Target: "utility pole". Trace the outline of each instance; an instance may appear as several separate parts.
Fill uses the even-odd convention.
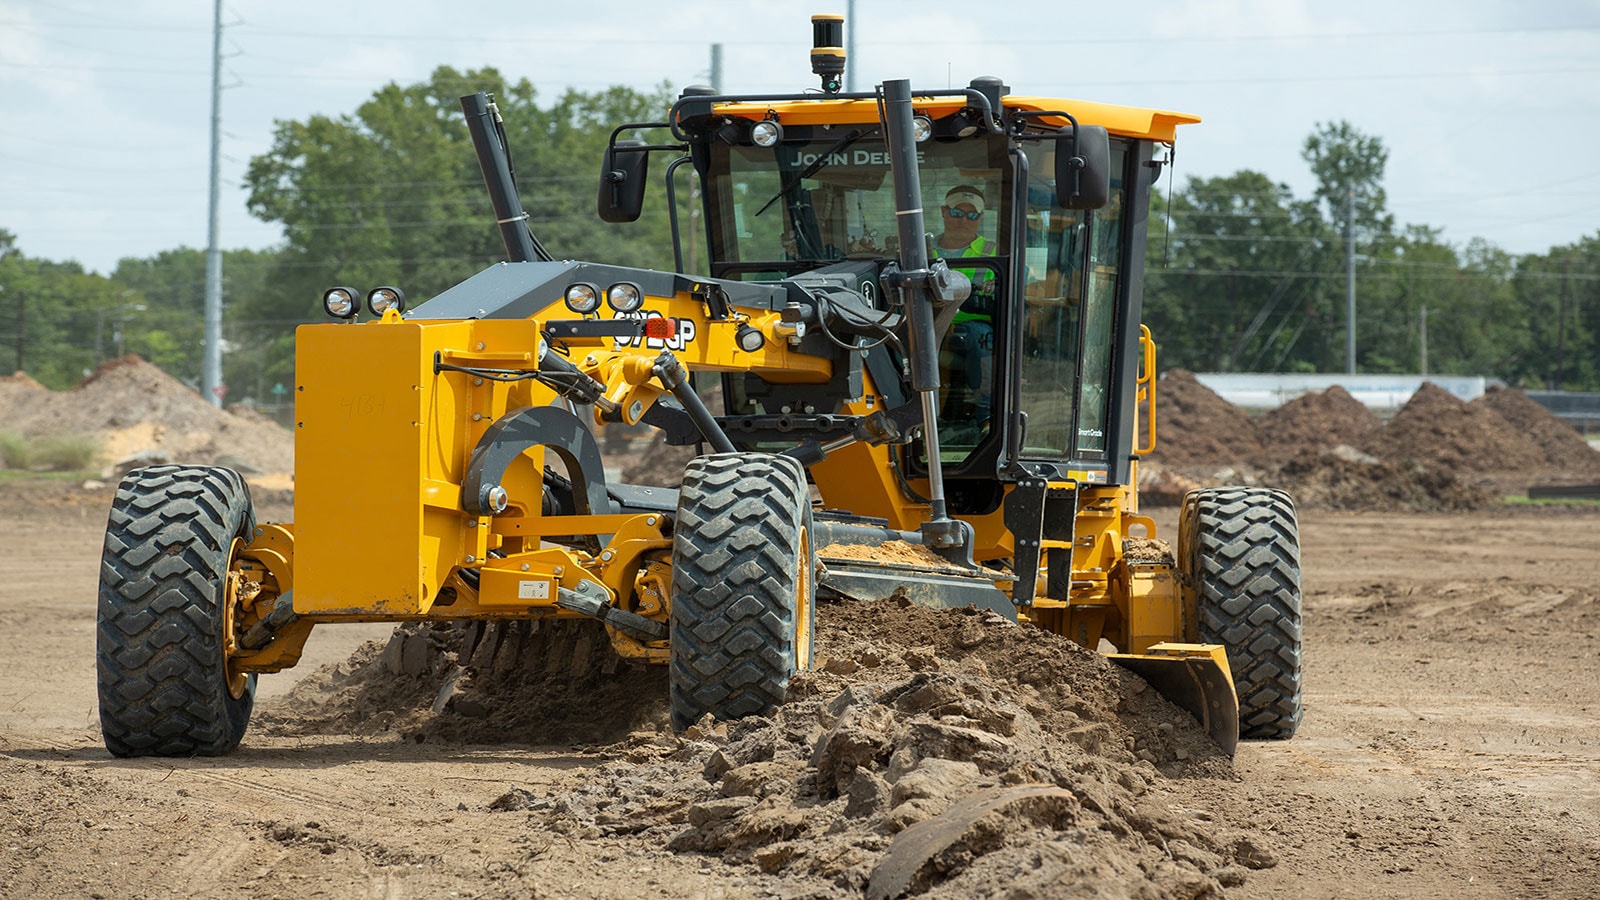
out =
[[[714,93],[720,96],[723,92],[722,57],[723,44],[714,42],[711,46],[711,83]]]
[[[846,53],[845,88],[846,92],[852,93],[856,90],[854,77],[856,54],[854,37],[855,29],[855,0],[847,0],[846,21]]]
[[[1427,308],[1424,304],[1420,309],[1419,330],[1420,358],[1420,374],[1425,377],[1428,373],[1427,336]]]
[[[23,372],[24,355],[25,293],[17,291],[17,326],[16,341],[15,372]]]
[[[204,315],[203,397],[217,407],[221,408],[224,389],[221,379],[221,281],[222,259],[218,239],[220,160],[220,116],[222,13],[222,0],[214,0],[214,27],[210,148],[209,208]]]
[[[1571,258],[1563,260],[1563,271],[1560,283],[1558,310],[1558,329],[1554,377],[1549,386],[1549,390],[1561,390],[1564,366],[1564,330],[1566,314],[1567,297]]]
[[[1346,230],[1347,256],[1347,273],[1346,346],[1347,374],[1356,374],[1356,299],[1355,276],[1354,219],[1354,185],[1347,185],[1345,226]]]

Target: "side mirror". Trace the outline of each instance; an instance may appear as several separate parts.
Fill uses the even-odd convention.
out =
[[[1076,126],[1076,155],[1074,155],[1074,126],[1064,126],[1058,132],[1063,136],[1057,140],[1055,159],[1056,203],[1063,208],[1073,210],[1098,209],[1108,204],[1110,193],[1110,158],[1109,135],[1104,126]]]
[[[615,141],[608,146],[603,156],[598,197],[598,215],[604,222],[619,223],[636,221],[641,215],[647,178],[649,152],[643,148],[648,145],[643,140]]]

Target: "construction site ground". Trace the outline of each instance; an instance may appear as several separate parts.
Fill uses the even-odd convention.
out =
[[[1042,772],[1075,797],[1008,811],[987,838],[966,832],[964,855],[945,853],[907,888],[930,896],[1591,897],[1600,892],[1600,513],[1594,506],[1507,507],[1453,513],[1304,511],[1306,719],[1290,742],[1242,744],[1232,764],[1206,751],[1190,724],[1152,722],[1150,730],[1097,723],[1116,694],[1091,679],[1111,677],[1087,659],[959,612],[822,610],[818,671],[801,680],[796,708],[764,725],[672,736],[658,698],[595,702],[591,714],[630,719],[623,733],[576,741],[570,732],[458,732],[458,739],[403,716],[416,713],[393,694],[396,709],[362,719],[314,714],[367,668],[383,672],[381,643],[392,629],[350,625],[316,632],[307,658],[296,670],[262,678],[256,724],[233,755],[214,759],[112,759],[99,742],[94,673],[96,569],[109,491],[30,479],[0,484],[0,897],[826,897],[870,889],[899,825],[935,814],[967,788],[1037,781]],[[908,716],[908,696],[961,693],[967,717],[1010,716],[1009,738],[992,738],[969,762],[926,760],[889,792],[829,761],[887,731],[872,718],[894,714],[911,730],[935,726]],[[787,762],[786,746],[851,737],[817,759]],[[808,810],[792,783],[849,795]],[[997,740],[1035,756],[998,763]],[[1075,734],[1070,754],[1037,731]],[[1051,681],[1088,685],[1076,698],[1052,691]],[[1175,510],[1154,510],[1163,529],[1174,528]],[[288,509],[263,503],[263,519]]]
[[[0,471],[0,897],[712,897],[1600,897],[1600,503],[1511,504],[1533,486],[1582,489],[1600,484],[1600,452],[1516,389],[1494,389],[1468,403],[1428,384],[1392,417],[1375,416],[1338,387],[1250,416],[1175,369],[1159,380],[1159,445],[1140,467],[1140,500],[1169,540],[1186,490],[1227,483],[1289,488],[1299,506],[1305,582],[1304,724],[1292,741],[1244,744],[1230,761],[1192,720],[1100,655],[988,613],[926,610],[890,600],[819,609],[816,667],[794,678],[788,700],[767,717],[671,732],[663,669],[620,663],[583,627],[516,633],[523,653],[464,661],[460,630],[379,625],[320,626],[296,669],[262,678],[253,724],[236,753],[213,759],[113,759],[100,744],[95,677],[95,607],[100,547],[114,483],[127,467],[171,461],[230,466],[248,476],[261,521],[292,520],[293,435],[251,409],[219,410],[137,356],[108,361],[71,391],[49,392],[23,375],[0,379],[0,431],[27,441],[70,435],[100,448],[99,479]],[[671,486],[692,450],[604,433],[608,478]]]

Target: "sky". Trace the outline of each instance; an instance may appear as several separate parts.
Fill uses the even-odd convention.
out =
[[[281,230],[248,214],[243,178],[250,159],[269,150],[277,123],[351,114],[382,85],[423,83],[437,66],[497,67],[508,79],[529,78],[545,98],[620,84],[642,89],[711,82],[712,45],[721,44],[723,88],[730,92],[797,92],[817,85],[808,63],[811,13],[852,13],[852,75],[857,91],[896,77],[930,89],[961,86],[979,75],[999,75],[1015,92],[1184,111],[1205,120],[1180,131],[1174,164],[1178,180],[1258,170],[1304,199],[1315,189],[1301,149],[1318,124],[1345,120],[1389,149],[1385,186],[1397,224],[1432,225],[1457,246],[1479,237],[1511,253],[1540,253],[1600,232],[1600,0],[1146,0],[1137,4],[1017,0],[986,3],[889,0],[611,0],[603,5],[498,0],[224,0],[219,240],[223,249],[268,248],[281,241]],[[24,254],[111,274],[120,259],[207,245],[214,3],[207,0],[0,0],[0,223]]]

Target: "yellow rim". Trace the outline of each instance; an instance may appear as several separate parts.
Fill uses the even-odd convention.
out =
[[[797,567],[799,570],[796,587],[796,668],[807,668],[811,665],[813,635],[811,625],[813,601],[812,583],[813,575],[808,530],[802,528],[800,538],[800,559]]]
[[[236,537],[230,545],[227,574],[224,579],[224,596],[222,600],[222,627],[225,679],[230,696],[236,700],[244,697],[248,684],[248,674],[236,664],[239,651],[237,624],[239,602],[239,592],[242,576],[235,566],[244,543]]]

